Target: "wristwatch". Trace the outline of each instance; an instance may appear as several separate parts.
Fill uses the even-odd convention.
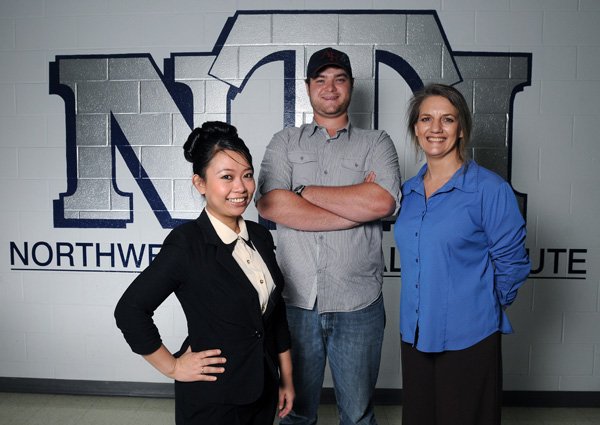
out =
[[[293,192],[297,194],[298,196],[302,196],[302,193],[306,186],[304,185],[300,185],[293,189]]]

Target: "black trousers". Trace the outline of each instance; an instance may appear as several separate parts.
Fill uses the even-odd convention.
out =
[[[403,383],[402,398],[403,411],[402,416],[404,425],[500,425],[502,384],[501,336],[498,331],[473,346],[462,350],[433,353],[420,352],[410,344],[402,342],[401,351]]]
[[[193,407],[188,405],[184,406],[185,401],[176,393],[176,411],[175,413],[177,425],[273,425],[278,402],[279,386],[278,382],[272,374],[268,372],[265,365],[265,378],[263,392],[259,399],[252,403],[247,405],[237,405],[214,403],[203,403],[199,399],[195,402]]]

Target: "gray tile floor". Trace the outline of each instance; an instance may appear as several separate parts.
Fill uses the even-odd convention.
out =
[[[160,399],[129,397],[106,397],[0,393],[0,425],[158,425],[174,424],[173,415],[174,403],[172,399]],[[503,410],[503,425],[600,425],[600,408],[524,408],[508,407]],[[401,406],[376,406],[376,413],[379,425],[401,425]],[[319,425],[333,425],[338,423],[335,405],[322,405],[320,408]]]

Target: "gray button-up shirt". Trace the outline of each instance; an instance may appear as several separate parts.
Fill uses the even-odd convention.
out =
[[[377,299],[381,292],[383,278],[384,260],[381,246],[382,234],[381,222],[377,220],[351,229],[323,232],[308,232],[277,225],[277,259],[285,278],[284,298],[289,305],[312,310],[316,300],[318,312],[342,312],[359,310],[369,305]],[[373,170],[376,174],[375,182],[388,191],[396,201],[396,206],[400,205],[400,175],[397,153],[392,141],[384,131],[360,129],[349,125],[331,138],[325,129],[313,123],[298,127],[286,128],[274,135],[267,148],[261,165],[256,200],[271,190],[280,189],[290,190],[299,185],[342,186],[362,183],[369,172]]]

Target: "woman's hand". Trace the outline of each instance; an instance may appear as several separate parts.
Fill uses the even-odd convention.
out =
[[[222,352],[218,349],[209,350],[198,352],[192,352],[190,346],[181,357],[175,358],[165,346],[161,345],[155,352],[143,356],[145,360],[162,373],[169,378],[184,382],[203,381],[214,381],[218,378],[212,375],[223,373],[225,369],[219,366],[227,361],[224,357],[218,357]]]
[[[213,375],[223,373],[225,369],[220,366],[226,362],[225,358],[220,356],[222,350],[216,349],[207,350],[199,352],[192,352],[189,346],[185,353],[175,360],[175,365],[172,378],[178,381],[184,382],[203,381],[216,381],[218,377]]]
[[[285,352],[279,354],[280,381],[278,407],[278,416],[282,418],[288,415],[291,410],[292,410],[295,396],[295,392],[293,384],[292,371],[292,363],[290,350],[286,350]]]
[[[291,383],[287,384],[284,382],[282,382],[279,389],[278,414],[280,418],[287,416],[292,409],[295,396],[295,391],[293,386]]]

